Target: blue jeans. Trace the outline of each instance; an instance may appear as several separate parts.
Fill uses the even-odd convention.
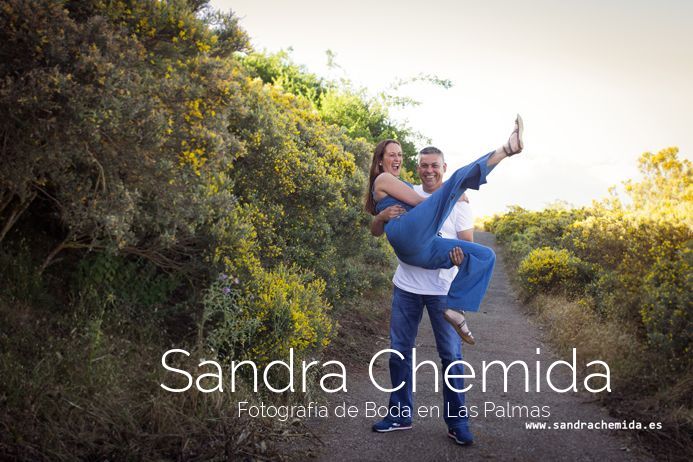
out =
[[[460,247],[464,254],[464,260],[449,289],[447,300],[448,307],[468,311],[478,311],[491,279],[495,262],[495,254],[492,249],[464,240],[441,238],[437,234],[461,195],[468,188],[477,189],[486,182],[486,176],[494,168],[487,166],[487,162],[492,153],[490,153],[459,169],[436,191],[427,199],[400,217],[391,220],[384,226],[387,237],[400,260],[408,264],[428,269],[452,268],[453,264],[448,254],[454,247]]]
[[[389,403],[390,409],[404,409],[407,405],[410,411],[410,415],[414,415],[412,388],[413,383],[412,370],[412,349],[415,345],[415,341],[425,305],[432,325],[438,352],[442,363],[442,373],[451,362],[462,359],[460,338],[452,326],[444,319],[443,314],[447,306],[446,297],[439,295],[421,295],[402,290],[395,286],[393,291],[390,330],[391,348],[399,352],[404,356],[404,360],[395,354],[391,354],[389,365],[392,388],[396,387],[402,382],[406,382],[399,390],[391,393]],[[450,429],[465,426],[468,419],[464,410],[465,394],[452,391],[442,379],[444,406],[442,410],[445,422]],[[404,424],[409,424],[412,419],[391,415],[387,419]],[[463,389],[464,379],[454,378],[449,380],[455,389]],[[464,367],[460,364],[451,368],[450,375],[464,375]],[[426,366],[422,366],[419,373],[424,373]]]

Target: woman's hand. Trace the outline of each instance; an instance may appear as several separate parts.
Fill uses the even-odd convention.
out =
[[[388,207],[382,211],[377,215],[377,218],[384,223],[386,223],[393,219],[398,217],[407,212],[402,206],[398,205],[394,205],[389,207]]]
[[[372,235],[377,237],[384,234],[384,227],[387,222],[394,218],[396,218],[405,213],[406,211],[402,206],[398,205],[394,205],[389,207],[388,207],[382,211],[374,217],[371,223],[370,230]]]

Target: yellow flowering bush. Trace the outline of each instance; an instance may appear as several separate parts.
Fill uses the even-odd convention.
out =
[[[667,148],[655,154],[645,152],[639,162],[643,178],[640,182],[628,181],[624,183],[625,197],[619,197],[614,187],[610,197],[588,208],[569,210],[551,208],[536,212],[515,207],[507,214],[488,219],[486,225],[506,247],[512,260],[518,263],[517,274],[522,287],[529,296],[563,290],[573,297],[583,298],[601,319],[619,323],[630,331],[641,333],[640,337],[662,360],[657,366],[682,372],[691,366],[691,346],[693,342],[693,312],[690,299],[693,292],[691,273],[691,248],[693,244],[691,166],[688,160],[678,158],[678,148]]]
[[[167,400],[131,399],[145,388],[115,381],[102,372],[123,347],[139,351],[131,370],[157,372],[149,363],[161,346],[210,347],[222,358],[244,358],[263,362],[284,357],[294,347],[297,361],[310,354],[318,358],[336,329],[329,310],[360,298],[365,290],[383,282],[388,259],[386,240],[370,237],[361,200],[374,139],[396,136],[406,142],[408,130],[399,130],[386,112],[353,93],[348,102],[361,108],[357,113],[339,110],[340,100],[330,104],[330,114],[319,110],[323,94],[343,84],[326,82],[283,60],[270,60],[265,73],[263,55],[254,53],[234,13],[213,12],[206,0],[25,1],[5,0],[0,7],[0,131],[5,135],[0,170],[0,267],[0,308],[5,335],[0,374],[8,379],[0,385],[0,395],[11,401],[33,402],[32,409],[0,416],[0,428],[9,422],[28,431],[0,436],[0,446],[15,454],[49,454],[68,459],[152,459],[159,435],[138,430],[139,443],[125,446],[113,442],[113,435],[132,432],[132,415],[141,415],[143,401],[183,415],[205,400],[192,399],[180,406]],[[88,368],[90,373],[63,374],[65,362],[51,343],[32,350],[21,348],[22,326],[41,326],[49,338],[90,356],[64,355]],[[68,405],[77,402],[106,416],[101,384],[112,386],[118,419],[108,418],[107,429],[87,428],[94,444],[73,444],[73,435],[84,435],[85,414],[73,413]],[[205,412],[196,446],[188,431],[158,431],[185,435],[186,444],[173,443],[172,457],[186,459],[185,449],[208,459],[198,448],[214,451],[204,425],[234,426],[234,421]],[[56,365],[42,383],[24,374],[14,364]],[[349,130],[348,118],[357,119],[367,114],[366,130]],[[70,390],[71,400],[51,400],[47,389]],[[61,435],[45,433],[56,420],[60,414]],[[32,387],[46,402],[22,395]],[[60,454],[67,447],[80,447],[79,453]],[[100,452],[116,446],[124,452]],[[36,442],[29,453],[24,441]],[[130,377],[118,366],[118,377]],[[91,346],[83,349],[82,335]]]
[[[257,320],[258,325],[255,335],[251,338],[247,354],[258,363],[267,362],[287,355],[289,348],[293,348],[297,357],[302,357],[310,350],[318,351],[328,345],[335,326],[329,315],[330,305],[324,297],[325,283],[307,272],[300,271],[295,268],[280,265],[271,271],[259,270],[248,283],[247,292],[238,302],[239,308],[248,318]]]
[[[541,247],[530,252],[521,262],[518,269],[518,275],[525,291],[530,295],[534,295],[538,293],[554,291],[560,289],[567,289],[574,284],[579,272],[579,266],[581,261],[565,248],[557,250],[549,247]]]
[[[679,372],[689,370],[693,363],[693,315],[691,308],[691,294],[693,294],[693,275],[691,271],[691,265],[693,261],[693,253],[690,240],[688,246],[680,250],[674,258],[658,258],[644,279],[643,290],[643,298],[639,312],[646,330],[650,344],[665,355],[671,368]]]

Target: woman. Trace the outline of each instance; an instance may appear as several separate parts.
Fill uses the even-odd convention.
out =
[[[466,324],[462,310],[478,311],[490,281],[495,261],[495,254],[491,249],[471,242],[455,239],[446,239],[438,236],[439,230],[455,204],[467,188],[477,189],[486,182],[486,176],[500,162],[507,157],[517,154],[523,150],[522,134],[523,130],[522,118],[518,115],[515,122],[515,128],[505,145],[454,172],[450,179],[427,199],[417,195],[410,184],[398,179],[402,162],[401,149],[387,149],[400,144],[394,140],[385,140],[379,143],[374,152],[370,173],[368,193],[366,197],[366,210],[374,216],[392,205],[400,205],[408,212],[389,221],[385,224],[385,233],[399,259],[408,264],[429,269],[449,268],[453,266],[450,252],[457,248],[463,249],[464,257],[457,275],[450,286],[445,316],[465,342],[473,344],[474,339]]]

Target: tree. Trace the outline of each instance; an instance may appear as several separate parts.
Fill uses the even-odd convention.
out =
[[[655,155],[650,152],[643,153],[638,161],[639,169],[643,178],[637,182],[630,180],[624,183],[626,192],[631,201],[630,208],[654,217],[664,217],[675,218],[684,221],[693,229],[693,170],[688,159],[678,159],[679,150],[675,146],[658,151]]]

